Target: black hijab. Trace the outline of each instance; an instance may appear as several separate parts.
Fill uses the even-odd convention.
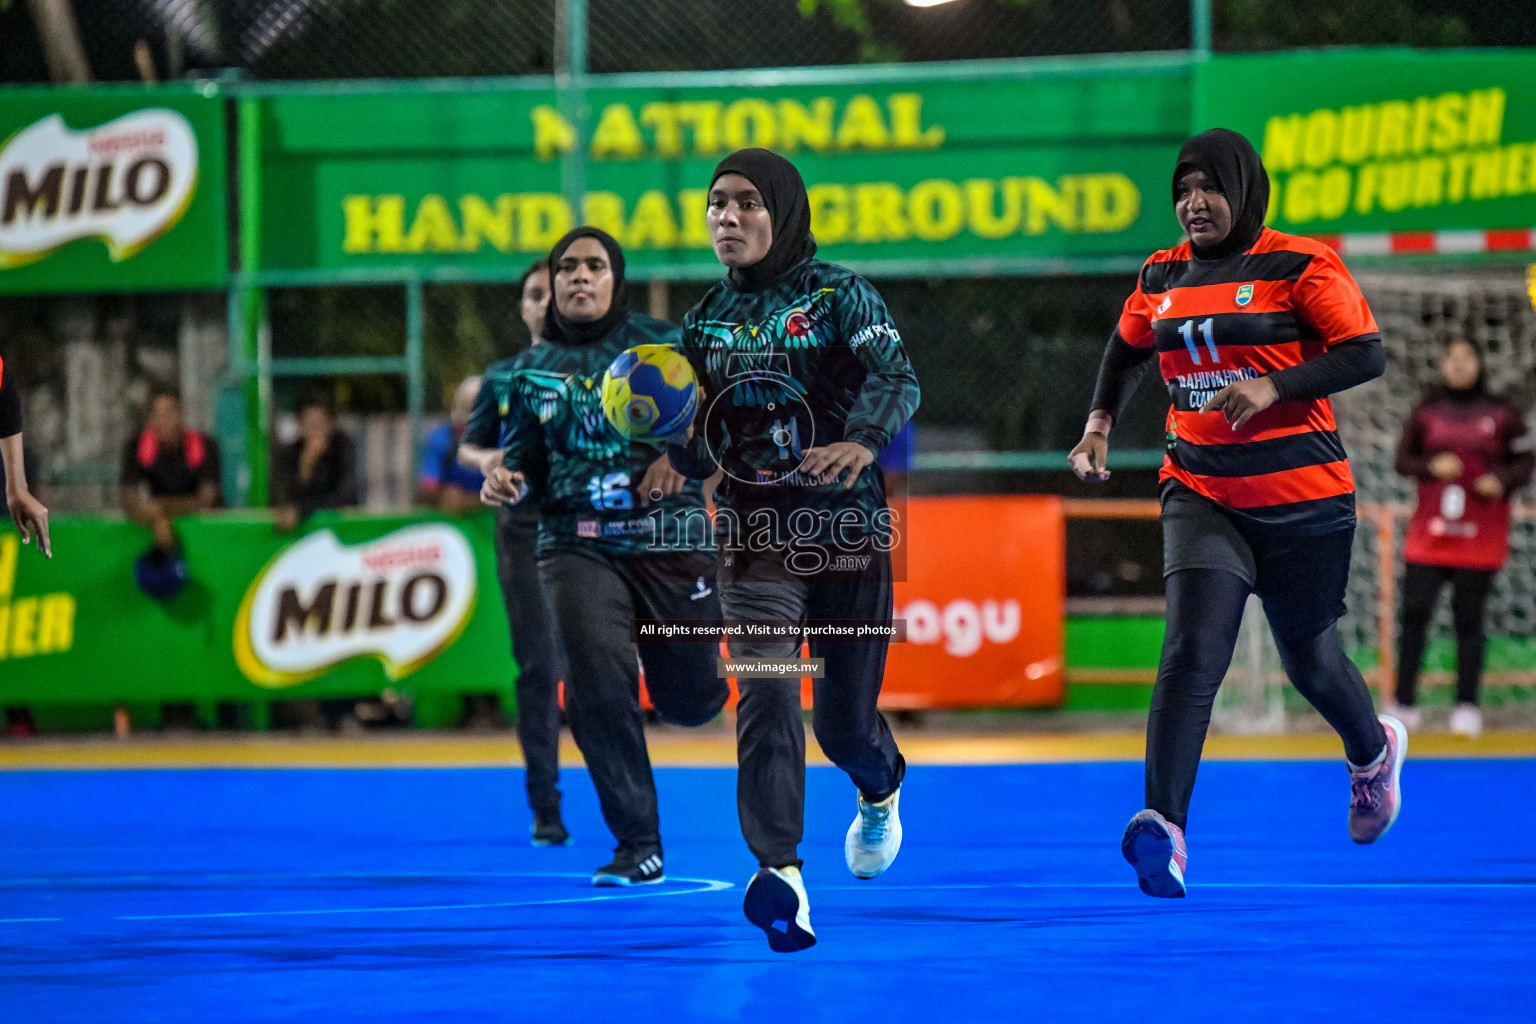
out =
[[[569,232],[556,243],[549,257],[552,293],[559,262],[568,248],[580,238],[597,239],[606,252],[614,278],[612,300],[606,313],[598,319],[588,322],[573,321],[559,311],[555,296],[551,294],[545,317],[542,335],[544,340],[566,345],[581,345],[603,339],[628,318],[625,290],[625,259],[617,241],[601,229],[584,225]]]
[[[1454,388],[1445,382],[1442,375],[1440,380],[1427,391],[1423,402],[1448,401],[1455,404],[1468,404],[1490,397],[1486,381],[1485,359],[1481,348],[1470,339],[1458,337],[1444,345],[1444,352],[1448,354],[1451,347],[1458,344],[1464,344],[1474,353],[1478,361],[1478,374],[1473,383],[1465,388]]]
[[[1242,134],[1226,129],[1210,129],[1190,139],[1180,151],[1172,179],[1176,204],[1179,179],[1192,171],[1202,171],[1219,187],[1226,198],[1232,213],[1232,227],[1227,237],[1215,246],[1194,249],[1195,256],[1202,259],[1218,259],[1250,248],[1258,239],[1263,229],[1269,201],[1269,179],[1260,157],[1252,145]]]
[[[754,185],[762,196],[772,224],[772,241],[768,253],[756,264],[731,269],[729,276],[739,290],[756,291],[773,285],[790,270],[814,255],[817,247],[811,232],[811,216],[806,187],[799,172],[790,161],[766,149],[750,148],[732,153],[718,164],[711,179],[711,187],[723,175],[734,173],[743,176]]]

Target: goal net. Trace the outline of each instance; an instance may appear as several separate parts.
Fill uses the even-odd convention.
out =
[[[1448,340],[1465,336],[1481,348],[1489,388],[1512,397],[1529,414],[1536,402],[1536,317],[1531,289],[1536,287],[1536,267],[1529,283],[1524,270],[1506,269],[1456,273],[1376,271],[1356,275],[1381,327],[1388,368],[1382,377],[1334,399],[1340,433],[1354,469],[1360,513],[1342,637],[1380,697],[1394,685],[1403,541],[1416,496],[1415,483],[1394,473],[1394,456],[1403,423],[1422,394],[1439,380],[1439,364]],[[1484,703],[1536,707],[1536,487],[1532,487],[1515,497],[1509,562],[1496,579],[1487,614],[1488,651]],[[1250,599],[1232,663],[1213,710],[1213,729],[1230,733],[1282,732],[1288,711],[1303,711],[1306,703],[1286,684],[1274,644],[1257,601]],[[1425,704],[1448,703],[1455,661],[1448,594],[1444,594],[1433,618],[1421,692]]]
[[[1447,341],[1464,336],[1481,348],[1489,389],[1512,397],[1528,414],[1536,397],[1536,315],[1523,269],[1508,268],[1469,272],[1370,272],[1357,276],[1378,321],[1386,350],[1387,369],[1383,377],[1334,399],[1339,428],[1354,470],[1361,513],[1349,594],[1349,613],[1341,627],[1348,645],[1377,668],[1374,681],[1380,687],[1395,661],[1398,586],[1403,569],[1402,544],[1415,499],[1415,482],[1394,473],[1394,452],[1404,422],[1419,397],[1439,380],[1439,366]],[[1492,692],[1536,685],[1536,497],[1529,488],[1516,496],[1508,564],[1496,579],[1487,614],[1489,644],[1486,680]],[[1448,596],[1443,596],[1433,621],[1425,684],[1446,682],[1454,665]]]

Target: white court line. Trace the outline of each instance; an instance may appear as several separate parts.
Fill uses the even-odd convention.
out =
[[[18,918],[0,919],[0,924],[27,923],[46,923],[62,922],[64,918],[48,917],[37,917],[35,918]]]
[[[122,921],[182,920],[242,918],[277,916],[299,916],[465,910],[513,908],[628,900],[651,897],[691,895],[733,888],[733,883],[721,880],[678,878],[669,881],[700,885],[704,888],[681,891],[664,890],[534,901],[520,901],[443,905],[418,905],[398,907],[327,908],[315,909],[206,913],[192,914],[124,915],[115,918]]]
[[[561,872],[491,871],[473,872],[403,871],[331,872],[215,872],[196,874],[175,874],[174,878],[181,881],[233,881],[250,882],[268,879],[344,879],[419,878],[423,879],[460,878],[590,879],[591,872]],[[161,874],[110,875],[72,875],[65,875],[0,878],[0,890],[21,885],[94,882],[99,883],[163,882],[168,876]]]

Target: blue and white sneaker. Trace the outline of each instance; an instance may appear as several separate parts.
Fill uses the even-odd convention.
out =
[[[1182,830],[1168,821],[1156,810],[1146,809],[1133,816],[1122,835],[1122,855],[1136,870],[1140,890],[1150,896],[1166,898],[1184,898],[1187,894],[1184,873],[1187,862],[1187,852]]]
[[[845,841],[845,859],[849,869],[856,878],[873,879],[886,871],[898,854],[902,839],[902,827],[899,815],[900,787],[888,797],[877,803],[867,802],[860,792],[857,798],[858,813],[847,833]]]
[[[592,880],[593,886],[606,887],[621,886],[625,887],[660,883],[665,881],[661,849],[629,849],[620,847],[611,863],[596,870]]]
[[[809,902],[798,866],[779,868],[762,868],[749,883],[744,897],[743,910],[748,920],[763,930],[766,935],[771,949],[777,952],[797,952],[813,946],[817,940],[809,920]]]

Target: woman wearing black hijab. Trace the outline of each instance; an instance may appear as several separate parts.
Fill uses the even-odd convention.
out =
[[[843,268],[816,260],[806,188],[792,163],[766,150],[749,148],[722,160],[710,182],[707,221],[715,252],[729,272],[686,317],[682,344],[707,394],[690,442],[670,449],[674,465],[694,480],[724,471],[717,494],[723,601],[732,623],[858,619],[889,623],[892,617],[891,514],[876,457],[919,404],[918,384],[882,298],[867,281]],[[741,678],[738,720],[738,807],[745,839],[761,866],[746,892],[745,911],[776,951],[791,952],[814,944],[797,848],[803,831],[805,748],[798,671],[793,678]],[[900,847],[899,792],[906,765],[877,706],[889,640],[827,643],[811,635],[811,657],[825,659],[825,678],[814,680],[814,730],[822,750],[857,786],[857,814],[845,838],[845,860],[856,877],[873,878],[888,868]],[[732,657],[792,659],[799,655],[800,639],[748,640],[731,637]]]
[[[1351,779],[1349,834],[1356,843],[1372,843],[1389,829],[1401,806],[1399,777],[1408,737],[1397,719],[1376,716],[1362,675],[1345,654],[1335,624],[1343,612],[1355,520],[1353,479],[1327,397],[1379,376],[1385,368],[1377,326],[1359,289],[1333,250],[1317,242],[1264,228],[1270,185],[1259,156],[1244,136],[1218,128],[1196,136],[1181,149],[1173,177],[1173,207],[1187,240],[1148,259],[1106,349],[1084,438],[1071,454],[1072,468],[1086,481],[1107,479],[1108,433],[1154,353],[1172,401],[1167,424],[1168,452],[1160,474],[1167,602],[1166,635],[1148,722],[1145,809],[1130,819],[1121,847],[1149,896],[1184,897],[1186,815],[1214,699],[1231,659],[1247,597],[1260,596],[1289,679],[1341,736]]]
[[[1418,501],[1405,537],[1396,692],[1390,711],[1411,729],[1418,729],[1422,714],[1415,701],[1429,624],[1441,589],[1449,582],[1457,651],[1456,705],[1449,722],[1452,733],[1472,739],[1481,734],[1482,718],[1478,703],[1485,651],[1484,610],[1494,579],[1509,555],[1510,495],[1530,482],[1536,457],[1529,448],[1523,413],[1514,402],[1487,389],[1480,350],[1466,338],[1456,338],[1447,345],[1441,365],[1441,383],[1409,413],[1394,460],[1398,473],[1416,480]]]
[[[624,257],[614,239],[596,228],[583,227],[566,234],[551,252],[552,294],[539,343],[515,357],[509,368],[486,381],[502,420],[504,458],[487,476],[481,499],[494,506],[521,500],[531,489],[540,500],[539,565],[544,591],[554,611],[566,662],[565,703],[571,731],[587,765],[607,824],[617,840],[614,860],[593,875],[596,885],[639,885],[664,880],[656,794],[639,707],[636,651],[630,632],[634,619],[719,620],[716,567],[701,489],[672,470],[661,445],[633,442],[617,434],[602,412],[601,387],[604,372],[619,354],[638,344],[676,344],[678,327],[625,310]],[[646,643],[640,649],[649,694],[660,717],[676,725],[703,725],[721,710],[729,692],[715,669],[719,641]]]

